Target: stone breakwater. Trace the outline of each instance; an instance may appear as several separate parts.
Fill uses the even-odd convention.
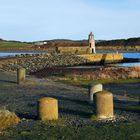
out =
[[[22,67],[26,69],[28,74],[34,72],[38,71],[42,69],[51,67],[55,67],[62,66],[60,67],[67,66],[72,66],[81,64],[85,64],[86,63],[86,59],[80,57],[75,55],[61,55],[55,54],[51,55],[45,54],[35,54],[29,55],[25,54],[27,55],[18,55],[14,58],[9,60],[7,57],[5,61],[4,59],[0,61],[0,69],[3,71],[16,71],[18,67],[19,68]]]

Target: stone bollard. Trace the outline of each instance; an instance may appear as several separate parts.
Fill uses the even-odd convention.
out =
[[[89,103],[92,104],[93,104],[93,96],[95,93],[103,90],[103,85],[101,84],[96,84],[94,85],[90,85],[89,90]]]
[[[101,91],[96,93],[95,94],[95,101],[96,115],[98,119],[110,119],[114,117],[113,112],[113,96],[111,92],[105,91]]]
[[[19,68],[17,71],[17,84],[20,84],[25,81],[26,74],[26,70],[23,68]]]
[[[58,120],[58,100],[57,100],[53,98],[47,97],[45,97],[39,100],[39,106],[38,111],[39,119],[41,119],[43,121]]]
[[[139,98],[139,103],[138,103],[140,106],[140,95]]]

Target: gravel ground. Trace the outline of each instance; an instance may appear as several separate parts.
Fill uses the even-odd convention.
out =
[[[59,102],[59,114],[60,118],[65,118],[68,120],[67,123],[71,123],[71,125],[82,125],[87,124],[92,125],[96,122],[93,122],[90,118],[94,111],[94,107],[88,103],[88,89],[80,87],[72,86],[57,82],[55,82],[43,79],[38,79],[34,77],[28,76],[27,77],[27,82],[22,85],[17,85],[16,82],[16,78],[15,74],[11,73],[6,73],[0,72],[0,107],[3,108],[9,109],[11,111],[15,111],[18,115],[18,116],[24,120],[32,121],[37,119],[37,102],[41,97],[45,97],[47,96],[57,98]],[[108,89],[114,93],[115,101],[115,103],[119,103],[119,105],[134,105],[139,103],[136,99],[132,99],[127,97],[125,99],[124,94],[124,92],[119,92],[122,91],[129,91],[129,87],[131,88],[130,93],[135,93],[139,94],[140,92],[140,83],[138,84],[125,84],[109,84],[105,85],[105,89]],[[125,111],[120,109],[116,109],[118,110],[115,110],[116,120],[113,120],[113,122],[120,121],[136,121],[140,120],[140,116],[138,113],[134,112]]]

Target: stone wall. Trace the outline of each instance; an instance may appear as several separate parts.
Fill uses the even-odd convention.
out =
[[[78,55],[79,56],[87,60],[87,62],[104,62],[108,61],[112,62],[119,61],[123,60],[124,57],[123,54],[116,54],[111,53],[107,54],[92,54]]]
[[[62,54],[91,54],[92,52],[92,48],[86,47],[57,47],[56,50],[57,53]]]

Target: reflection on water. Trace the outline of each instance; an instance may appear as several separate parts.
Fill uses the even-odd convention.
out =
[[[100,66],[90,65],[91,66],[85,65],[86,66],[82,65],[80,66],[78,66],[66,67],[69,68],[82,69],[80,68],[85,69],[98,68],[102,68],[104,66]]]
[[[118,64],[115,64],[115,66],[119,66],[128,67],[136,66],[140,66],[140,62],[135,62],[131,63],[124,63],[120,64],[122,63]]]
[[[42,52],[7,52],[9,53],[5,52],[0,52],[0,56],[2,57],[7,56],[13,56],[23,54],[40,54]]]
[[[118,66],[127,67],[140,66],[140,62],[135,62],[133,63],[125,63],[111,64],[107,64],[110,66]],[[74,69],[78,68],[87,69],[96,68],[100,68],[104,66],[98,66],[92,65],[88,66],[84,65],[86,66],[79,66],[67,67],[70,68],[76,68]]]

